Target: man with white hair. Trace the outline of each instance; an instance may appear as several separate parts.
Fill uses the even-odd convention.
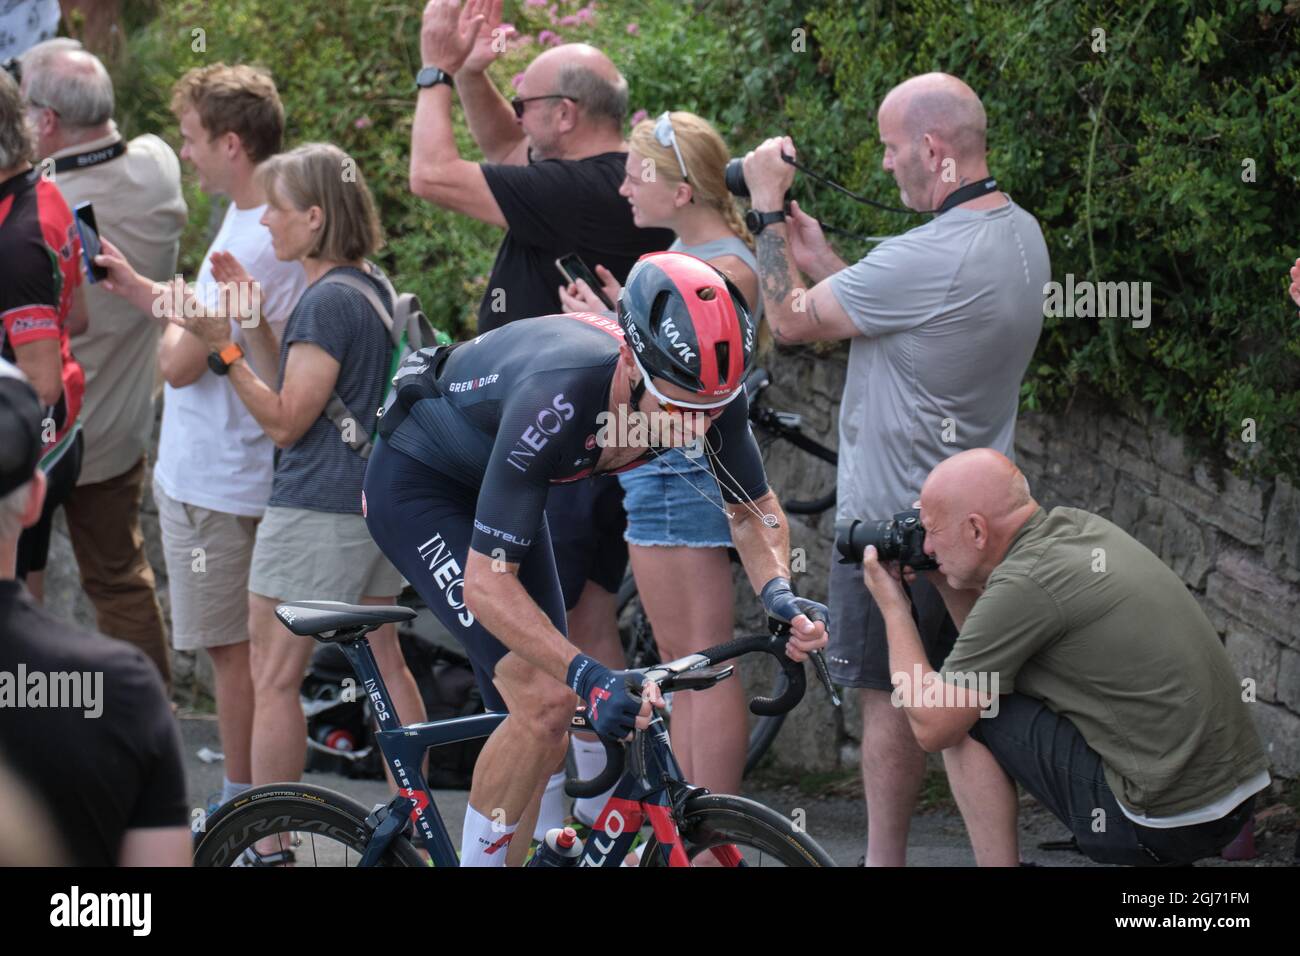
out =
[[[85,446],[79,482],[64,506],[84,588],[96,608],[99,631],[136,645],[154,661],[165,682],[170,683],[170,666],[154,575],[145,553],[139,518],[145,478],[145,455],[153,430],[159,327],[152,316],[90,283],[85,289],[90,320],[87,330],[73,338],[73,347],[87,375],[82,424]],[[22,56],[22,90],[44,172],[52,178],[71,206],[91,201],[99,228],[141,273],[159,281],[173,276],[187,211],[181,192],[179,160],[163,139],[149,133],[124,142],[113,121],[114,93],[111,78],[100,60],[71,39],[58,38],[35,45]]]
[[[1180,866],[1217,853],[1242,829],[1258,793],[1270,784],[1265,752],[1242,697],[1240,684],[1215,629],[1179,577],[1138,541],[1101,516],[1063,506],[1046,511],[1031,497],[1025,477],[1008,458],[993,449],[979,448],[957,454],[940,463],[925,481],[919,501],[925,551],[939,566],[929,574],[961,632],[949,656],[935,669],[928,665],[896,567],[881,565],[872,546],[864,555],[864,578],[885,618],[891,666],[909,726],[923,750],[942,753],[979,866],[1017,866],[1017,782],[1069,827],[1082,852],[1097,863]]]
[[[936,215],[933,219],[880,243],[858,262],[849,266],[830,249],[817,222],[792,202],[787,219],[782,207],[796,170],[780,157],[797,153],[789,137],[771,138],[745,158],[744,172],[757,218],[756,245],[766,316],[778,342],[851,340],[840,415],[837,518],[884,519],[910,506],[927,473],[943,459],[965,448],[988,446],[1011,455],[1021,379],[1036,345],[1043,319],[1041,290],[1050,277],[1048,251],[1036,220],[997,188],[986,163],[986,114],[975,91],[953,75],[930,73],[908,79],[885,95],[877,115],[884,169],[892,173],[905,206]],[[894,703],[883,620],[862,582],[861,568],[832,561],[829,594],[832,638],[826,656],[835,682],[862,690],[862,767],[868,815],[867,865],[904,865],[909,828],[925,768],[925,756]],[[922,637],[932,664],[942,662],[957,635],[937,593],[922,579],[913,593]],[[805,290],[801,272],[813,280]]]

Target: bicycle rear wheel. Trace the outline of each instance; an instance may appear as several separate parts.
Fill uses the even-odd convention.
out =
[[[280,851],[292,851],[295,866],[358,866],[372,832],[365,822],[370,811],[355,801],[334,791],[309,784],[289,783],[252,788],[219,809],[208,822],[194,855],[195,867],[226,867],[239,865],[245,850],[262,840],[272,839]],[[404,835],[394,839],[378,866],[425,866],[425,860]]]
[[[836,864],[811,837],[795,828],[793,822],[766,806],[745,798],[727,795],[704,794],[687,801],[679,828],[686,854],[694,865],[811,867],[832,867]],[[651,834],[642,853],[641,867],[664,867],[657,838]]]

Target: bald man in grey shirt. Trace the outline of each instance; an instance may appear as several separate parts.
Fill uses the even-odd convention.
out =
[[[850,356],[841,406],[837,518],[883,519],[912,506],[927,475],[942,459],[968,448],[989,447],[1012,457],[1020,383],[1041,331],[1043,288],[1051,276],[1048,252],[1036,220],[988,181],[985,113],[977,95],[958,78],[935,72],[911,78],[889,92],[877,113],[885,169],[894,174],[903,204],[918,211],[942,210],[932,220],[884,241],[851,267],[834,254],[815,221],[793,203],[787,219],[766,225],[756,238],[766,314],[776,340],[787,343],[850,339]],[[864,586],[861,566],[831,564],[831,640],[826,652],[835,682],[862,690],[862,764],[868,812],[867,865],[905,865],[908,830],[925,768],[925,755],[894,703],[883,619]],[[795,172],[779,154],[796,155],[790,138],[771,138],[746,157],[744,169],[755,211],[778,211]],[[922,642],[934,667],[944,661],[957,632],[934,588],[919,578],[912,589]],[[801,272],[817,284],[805,289]]]

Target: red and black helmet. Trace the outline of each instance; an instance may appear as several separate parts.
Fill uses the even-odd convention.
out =
[[[628,343],[644,373],[691,391],[706,401],[727,397],[740,388],[754,350],[756,332],[752,314],[740,291],[724,274],[702,259],[680,252],[654,252],[641,257],[630,272],[618,302],[618,319]]]

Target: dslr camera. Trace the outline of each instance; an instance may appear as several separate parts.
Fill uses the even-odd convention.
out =
[[[936,569],[939,565],[924,552],[925,531],[920,521],[920,509],[908,509],[897,513],[890,518],[872,521],[857,519],[844,519],[836,523],[835,547],[840,557],[840,563],[862,563],[866,547],[875,546],[880,561],[894,561],[918,571]]]
[[[724,182],[727,189],[731,194],[739,198],[750,198],[750,189],[744,175],[743,167],[744,157],[737,157],[729,160],[724,169]],[[783,203],[788,203],[791,197],[788,190]],[[783,154],[783,158],[788,162],[792,162],[789,156]]]

